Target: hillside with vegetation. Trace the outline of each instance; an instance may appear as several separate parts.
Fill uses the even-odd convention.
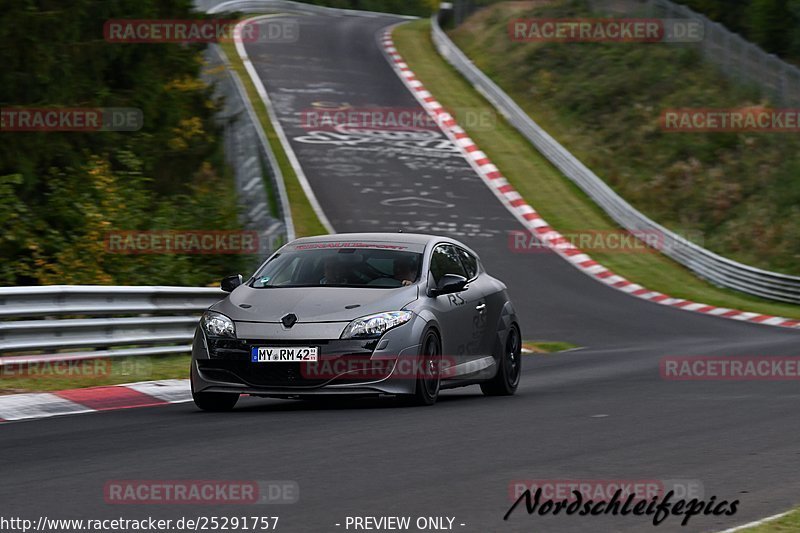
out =
[[[736,108],[770,105],[745,88],[735,85],[702,60],[694,48],[663,43],[534,43],[512,42],[507,33],[509,19],[530,17],[557,18],[592,16],[583,2],[512,2],[497,4],[475,14],[451,34],[455,41],[485,73],[505,89],[533,118],[639,210],[676,231],[702,235],[704,246],[731,258],[760,267],[800,275],[800,135],[789,133],[680,133],[664,131],[659,124],[662,110],[678,108]]]

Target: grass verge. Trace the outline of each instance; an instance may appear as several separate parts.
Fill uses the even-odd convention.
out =
[[[553,341],[523,341],[522,346],[523,350],[526,350],[533,354],[543,354],[560,352],[577,348],[578,346],[567,342]]]
[[[491,127],[469,125],[475,116],[498,115],[493,107],[456,71],[436,52],[430,37],[430,21],[420,20],[399,26],[394,32],[394,42],[399,52],[425,86],[456,119],[517,190],[544,218],[554,228],[563,233],[619,230],[618,226],[579,189],[556,169],[522,136],[501,117],[497,116]],[[592,250],[589,255],[610,269],[634,282],[669,295],[717,306],[793,318],[800,318],[800,306],[778,303],[716,287],[698,278],[687,269],[662,255],[651,253],[614,253]]]
[[[800,508],[799,508],[792,511],[787,515],[775,520],[753,527],[741,530],[741,533],[792,533],[800,531]]]
[[[289,202],[291,214],[295,227],[296,236],[300,237],[327,234],[327,231],[316,215],[285,152],[269,116],[268,112],[258,93],[237,52],[234,42],[226,42],[219,45],[227,56],[234,71],[241,80],[278,163],[283,176]]]
[[[41,392],[129,383],[134,382],[167,379],[189,379],[190,355],[181,355],[147,356],[104,358],[76,362],[71,365],[64,363],[38,363],[27,365],[8,365],[0,368],[0,395],[34,392]]]

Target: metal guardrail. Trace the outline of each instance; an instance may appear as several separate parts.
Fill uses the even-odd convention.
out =
[[[720,72],[739,83],[746,84],[757,88],[762,95],[774,100],[775,104],[788,107],[800,105],[800,68],[785,61],[774,54],[765,51],[736,33],[683,5],[669,0],[591,0],[591,4],[597,9],[623,16],[644,16],[650,18],[675,19],[689,19],[699,22],[703,28],[703,39],[691,45],[697,48],[705,60],[716,66]]]
[[[241,81],[231,66],[228,58],[218,45],[212,43],[204,53],[208,68],[204,75],[205,80],[213,85],[215,98],[222,98],[224,105],[217,115],[217,120],[223,127],[224,150],[226,161],[233,170],[240,209],[240,218],[245,229],[259,231],[259,250],[271,252],[285,242],[295,238],[294,226],[282,172]],[[278,213],[271,213],[265,185],[274,194]]]
[[[224,149],[226,160],[233,171],[240,212],[240,219],[245,229],[258,231],[259,235],[259,249],[270,253],[285,242],[295,238],[294,227],[281,169],[269,144],[237,73],[233,71],[227,57],[218,45],[211,45],[205,54],[209,69],[214,75],[205,75],[208,82],[213,84],[215,97],[222,98],[224,104],[216,118],[223,128]],[[270,211],[265,185],[275,196],[278,212],[273,215]]]
[[[434,16],[432,20],[432,39],[439,53],[475,87],[495,108],[557,168],[579,187],[619,225],[635,234],[658,234],[670,243],[662,249],[663,253],[715,285],[774,300],[800,304],[800,277],[781,274],[760,269],[731,260],[714,253],[665,228],[638,211],[616,193],[601,179],[554,139],[533,120],[499,87],[480,70],[471,61],[451,40],[441,28],[438,17]]]
[[[672,0],[588,0],[589,7],[598,17],[616,16],[668,19],[691,19],[701,24],[703,38],[695,42],[683,44],[697,49],[704,59],[715,66],[721,73],[739,83],[757,89],[763,97],[771,98],[777,106],[792,107],[800,105],[800,68],[763,49],[722,25],[680,3]],[[469,16],[486,7],[505,0],[452,0],[452,19],[455,26],[461,25]]]
[[[0,365],[31,361],[46,362],[104,357],[117,357],[137,355],[158,355],[188,352],[200,313],[224,297],[225,293],[215,288],[120,286],[43,286],[39,287],[0,287]],[[44,352],[30,355],[26,352]]]

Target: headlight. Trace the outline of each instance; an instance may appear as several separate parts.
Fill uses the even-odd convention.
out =
[[[229,337],[236,338],[234,322],[226,316],[220,313],[212,311],[206,311],[201,318],[201,325],[206,334],[217,337]]]
[[[353,320],[345,329],[341,336],[342,339],[357,338],[377,338],[390,329],[403,324],[409,321],[413,315],[411,311],[393,311],[363,317]]]

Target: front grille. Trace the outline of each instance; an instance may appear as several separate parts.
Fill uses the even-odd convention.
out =
[[[368,362],[377,343],[377,340],[325,340],[279,341],[228,339],[208,339],[210,360],[197,360],[201,372],[210,380],[239,383],[257,387],[317,387],[329,382],[332,377],[323,365],[344,358],[350,366]],[[282,362],[260,363],[252,363],[250,359],[251,348],[255,346],[318,346],[320,359],[319,363]]]
[[[251,348],[255,346],[272,346],[281,347],[304,346],[318,346],[320,355],[326,356],[359,355],[371,355],[377,344],[377,340],[312,340],[314,339],[296,341],[274,340],[266,340],[220,339],[208,338],[209,355],[211,359],[217,359],[237,361],[250,361]]]
[[[305,363],[293,362],[283,363],[254,363],[248,362],[222,361],[198,360],[200,370],[206,378],[217,381],[240,383],[257,387],[310,387],[319,386],[327,382],[329,378],[321,379],[308,378],[300,365]]]

